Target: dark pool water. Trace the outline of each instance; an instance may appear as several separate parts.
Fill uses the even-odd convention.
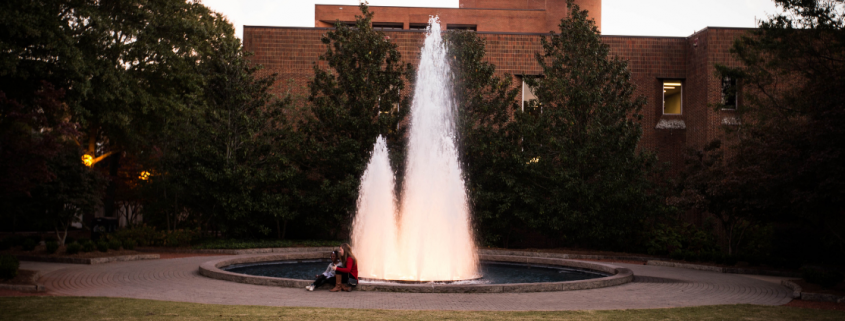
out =
[[[481,265],[482,279],[478,280],[460,282],[464,283],[495,284],[556,282],[580,280],[599,278],[609,276],[605,273],[594,271],[552,266],[519,264],[512,263],[488,262],[483,261]],[[307,261],[281,261],[253,264],[235,265],[224,267],[223,270],[237,273],[260,276],[299,279],[313,279],[327,268],[328,261],[315,260]]]

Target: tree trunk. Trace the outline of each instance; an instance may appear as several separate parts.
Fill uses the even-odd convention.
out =
[[[104,208],[104,216],[109,217],[116,218],[116,184],[114,180],[117,178],[118,171],[120,163],[121,153],[114,153],[109,160],[109,181],[106,194]]]
[[[281,239],[285,239],[286,229],[286,228],[288,221],[286,218],[284,221],[283,229],[282,230]]]
[[[276,221],[277,233],[277,239],[282,239],[279,219],[277,216],[275,220]]]

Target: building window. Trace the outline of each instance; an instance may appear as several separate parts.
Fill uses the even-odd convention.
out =
[[[428,24],[426,23],[410,23],[409,25],[409,29],[412,30],[425,30],[428,26]]]
[[[663,114],[668,115],[678,115],[682,114],[683,102],[682,80],[662,80],[663,90]]]
[[[724,76],[722,79],[721,90],[721,100],[724,109],[737,109],[737,93],[738,91],[736,78],[728,76]]]
[[[402,30],[403,28],[403,23],[399,22],[398,23],[394,22],[374,22],[372,23],[373,29],[380,30]]]
[[[533,90],[526,82],[526,77],[538,77],[536,76],[523,76],[522,79],[521,102],[521,110],[524,112],[528,112],[533,114],[537,114],[541,111],[541,107]]]
[[[447,30],[462,30],[477,31],[477,25],[461,24],[447,24]]]

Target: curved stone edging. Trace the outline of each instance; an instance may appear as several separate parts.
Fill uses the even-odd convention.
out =
[[[126,261],[151,260],[160,258],[160,254],[131,254],[129,255],[124,255],[88,258],[60,257],[29,255],[16,255],[17,259],[21,261],[30,261],[56,263],[79,264],[92,265]]]
[[[544,257],[480,254],[480,259],[487,261],[538,264],[574,267],[594,270],[610,274],[611,276],[596,279],[560,282],[505,284],[413,284],[378,283],[360,284],[355,289],[362,291],[429,293],[508,293],[531,292],[566,291],[600,288],[624,284],[633,281],[633,272],[629,269],[608,264]],[[328,256],[330,252],[319,252],[315,251],[228,258],[219,259],[202,263],[199,267],[199,274],[211,278],[249,284],[301,288],[311,284],[311,280],[292,279],[246,275],[224,271],[221,267],[238,264],[288,260],[321,259]]]

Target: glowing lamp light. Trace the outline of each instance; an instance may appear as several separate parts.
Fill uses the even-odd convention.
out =
[[[86,154],[81,157],[82,161],[85,166],[90,167],[92,166],[94,162],[94,158],[90,155]]]
[[[538,163],[539,161],[539,157],[535,157],[530,160],[526,164]]]
[[[142,180],[148,180],[150,176],[150,173],[146,171],[142,171],[139,176],[139,179]]]
[[[664,86],[681,86],[681,83],[664,83]]]

